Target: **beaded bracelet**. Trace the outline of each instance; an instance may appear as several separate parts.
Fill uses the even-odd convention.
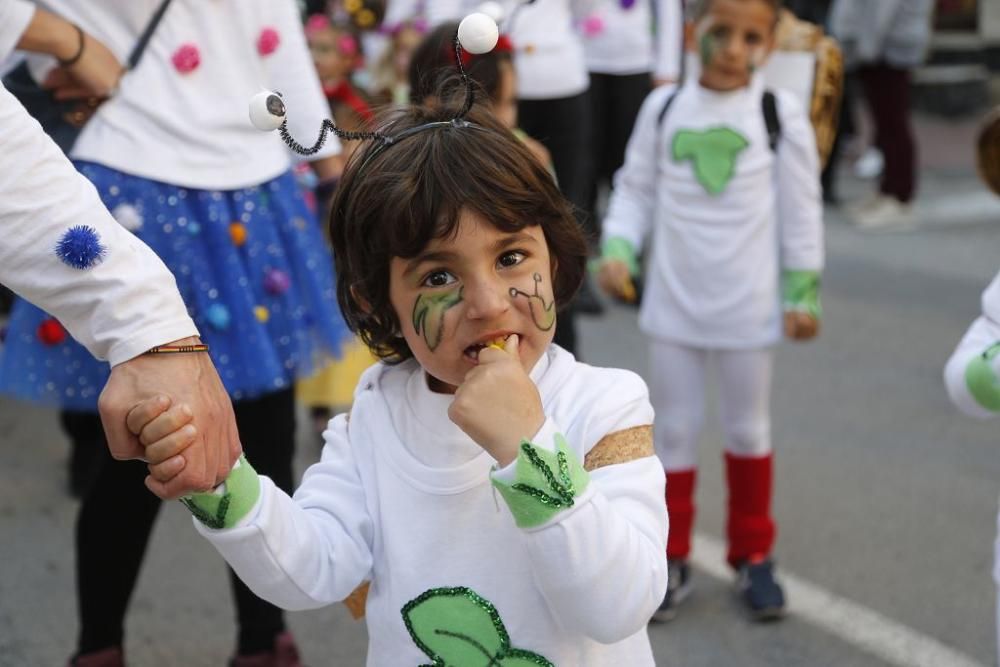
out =
[[[206,344],[187,344],[185,345],[163,345],[154,347],[146,351],[145,354],[172,354],[185,353],[208,352],[210,347]]]
[[[76,53],[69,59],[58,59],[59,64],[63,67],[69,67],[75,64],[79,61],[83,54],[85,46],[85,33],[77,24],[71,24],[76,29],[78,36],[78,48]]]

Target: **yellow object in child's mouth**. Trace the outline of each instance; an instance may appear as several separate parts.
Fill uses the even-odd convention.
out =
[[[492,341],[487,345],[487,347],[496,349],[501,351],[505,351],[505,342],[506,342],[504,338],[499,338]]]

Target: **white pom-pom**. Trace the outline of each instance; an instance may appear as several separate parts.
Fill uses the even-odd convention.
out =
[[[504,17],[504,9],[499,3],[492,0],[488,0],[479,5],[476,11],[484,14],[490,17],[493,21],[499,25],[502,21]]]
[[[283,101],[278,93],[264,90],[252,98],[249,105],[249,118],[254,127],[262,131],[273,131],[282,125],[286,115],[286,109]]]
[[[483,54],[489,52],[496,46],[499,36],[499,30],[496,22],[489,16],[483,13],[478,12],[467,15],[461,22],[458,29],[458,38],[463,49],[472,54]]]

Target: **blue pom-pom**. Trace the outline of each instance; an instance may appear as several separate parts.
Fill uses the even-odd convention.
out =
[[[205,316],[209,323],[217,330],[225,330],[229,326],[231,317],[228,310],[225,305],[218,303],[214,303],[207,308]]]
[[[81,269],[88,269],[100,263],[105,257],[106,249],[101,242],[99,234],[94,228],[82,225],[69,228],[56,245],[55,252],[62,262],[74,268]]]

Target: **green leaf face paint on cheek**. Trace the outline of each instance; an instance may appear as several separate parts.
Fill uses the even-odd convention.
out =
[[[430,350],[435,350],[443,339],[445,313],[450,308],[461,302],[464,286],[457,289],[445,292],[432,294],[422,293],[416,299],[412,314],[412,322],[414,329],[418,335],[422,335]]]

